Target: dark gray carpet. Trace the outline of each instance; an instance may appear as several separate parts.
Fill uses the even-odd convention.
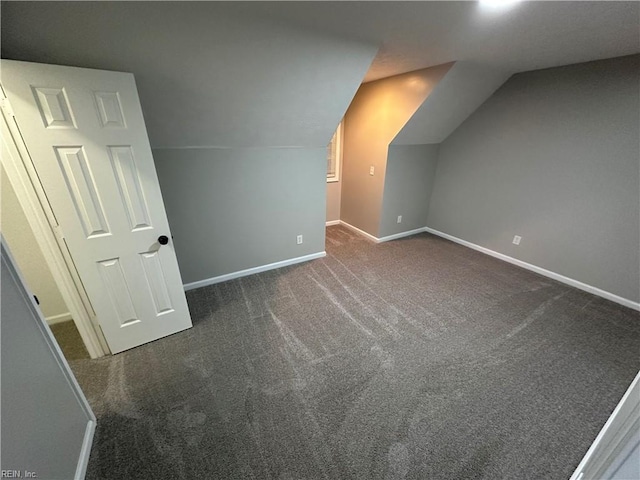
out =
[[[83,359],[90,359],[90,356],[76,327],[73,320],[67,321],[52,325],[50,327],[67,361]]]
[[[70,362],[99,420],[88,471],[88,479],[566,479],[570,476],[640,367],[640,322],[639,313],[425,233],[377,246],[339,226],[328,228],[327,258],[200,289],[187,293],[195,328],[107,359]]]

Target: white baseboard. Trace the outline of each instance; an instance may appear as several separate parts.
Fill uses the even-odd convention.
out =
[[[340,220],[331,225],[339,224],[343,225],[377,244],[424,232],[427,232],[515,265],[587,292],[601,297],[640,312],[640,303],[619,296],[612,293],[565,276],[472,243],[428,227],[425,227],[378,238],[346,222]],[[190,283],[184,285],[185,291],[210,285],[282,267],[308,261],[326,256],[326,251],[316,253],[239,271]],[[49,325],[71,319],[70,314],[63,314],[69,317],[64,319],[62,315],[46,318]]]
[[[340,224],[362,235],[368,239],[376,243],[379,243],[379,239],[376,237],[350,224],[341,220]]]
[[[425,232],[425,228],[423,227],[421,228],[415,229],[386,236],[378,238],[377,243],[381,243],[401,238]]]
[[[381,243],[405,237],[425,232],[425,228],[424,227],[394,234],[378,238],[354,226],[343,221],[339,221],[340,224],[364,236],[370,240],[376,243]]]
[[[579,281],[534,265],[494,251],[428,227],[424,227],[423,231],[433,234],[475,250],[542,275],[587,292],[612,301],[621,305],[640,311],[640,303],[627,299],[606,291]]]
[[[250,275],[287,266],[304,262],[324,257],[326,256],[326,251],[316,253],[290,259],[247,269],[194,282],[185,284],[183,286],[185,291],[207,286]]]
[[[90,455],[96,427],[96,420],[91,420],[87,423],[78,462],[74,479],[77,480],[81,480],[85,479],[89,459]]]
[[[636,376],[580,463],[569,480],[577,480],[599,478],[611,478],[605,475],[616,459],[624,459],[617,462],[622,463],[634,442],[631,437],[637,429],[640,422],[640,371]]]
[[[327,221],[325,225],[327,226],[331,226],[340,224],[342,222],[339,220],[334,220],[330,221]]]
[[[44,318],[49,326],[50,325],[61,323],[67,321],[72,320],[72,315],[70,312],[66,312],[61,314],[48,317]]]

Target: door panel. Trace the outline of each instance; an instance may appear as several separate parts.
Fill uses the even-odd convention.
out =
[[[70,251],[111,350],[115,353],[191,327],[191,321],[172,243],[162,246],[156,240],[161,235],[171,237],[136,88],[132,74],[2,60],[2,84],[14,110],[17,123],[26,143],[48,199],[65,236]]]
[[[33,87],[38,106],[45,126],[45,128],[76,128],[66,95],[63,88],[43,88]]]
[[[156,315],[163,315],[174,311],[169,293],[169,289],[165,281],[166,276],[164,274],[158,252],[145,252],[140,255],[148,284],[153,297]]]
[[[71,195],[75,210],[87,238],[89,239],[104,235],[111,235],[106,220],[102,201],[99,197],[96,183],[82,146],[66,147],[55,146],[54,149],[68,190]]]
[[[126,207],[130,227],[132,231],[144,229],[152,228],[147,203],[143,193],[142,185],[131,146],[109,146],[108,149],[113,168],[118,184],[119,190],[122,200]]]
[[[126,128],[126,126],[118,92],[95,92],[94,95],[101,123],[103,127],[112,128]]]

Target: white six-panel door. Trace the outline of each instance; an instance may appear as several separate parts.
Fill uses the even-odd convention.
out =
[[[116,353],[177,332],[192,326],[133,75],[125,73],[2,60],[0,80],[14,112],[17,123],[52,208],[61,227],[70,252],[111,350]],[[169,242],[162,246],[158,241],[159,236],[166,236]]]

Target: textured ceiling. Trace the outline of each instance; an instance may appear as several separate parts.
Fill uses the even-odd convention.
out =
[[[488,8],[476,2],[238,2],[228,5],[228,10],[241,14],[368,41],[381,46],[364,80],[368,81],[453,61],[470,61],[513,73],[626,55],[640,52],[640,2],[590,1],[557,2],[543,1],[539,2],[523,2],[507,8]]]

